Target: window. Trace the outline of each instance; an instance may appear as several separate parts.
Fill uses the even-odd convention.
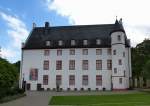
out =
[[[56,86],[59,85],[63,84],[62,83],[62,76],[60,75],[56,75]]]
[[[47,60],[45,60],[43,66],[44,71],[45,70],[49,70],[49,61]]]
[[[62,54],[62,50],[57,50],[57,56],[61,56]]]
[[[121,41],[121,36],[120,35],[116,36],[118,37],[118,41]]]
[[[49,56],[50,51],[48,50],[44,50],[44,56]]]
[[[29,75],[30,78],[29,79],[33,81],[39,80],[38,79],[38,69],[31,69],[30,72],[30,77]]]
[[[88,55],[88,49],[83,49],[82,53],[83,51],[83,55]]]
[[[96,55],[102,55],[102,49],[96,49]]]
[[[123,52],[123,57],[125,57],[125,52]]]
[[[119,78],[119,84],[122,84],[122,78]]]
[[[61,60],[57,60],[56,63],[56,70],[62,70],[62,61]]]
[[[124,77],[126,77],[126,71],[124,69]]]
[[[69,85],[75,85],[75,76],[74,75],[70,75],[69,78]]]
[[[102,60],[96,60],[96,70],[102,70]]]
[[[113,50],[113,55],[116,55],[116,50]]]
[[[83,45],[88,45],[88,40],[83,40]]]
[[[112,69],[112,60],[107,60],[107,69],[110,70]]]
[[[75,46],[75,40],[71,40],[71,46]]]
[[[59,40],[58,43],[59,46],[62,46],[63,45],[63,41],[61,40]]]
[[[48,85],[48,75],[43,75],[43,85]]]
[[[88,60],[83,60],[82,63],[82,69],[84,70],[88,70]]]
[[[69,70],[75,70],[75,60],[69,60]]]
[[[83,75],[82,78],[82,85],[83,85],[87,86],[88,84],[88,75]]]
[[[111,49],[107,49],[107,55],[111,55]]]
[[[50,44],[51,46],[50,41],[46,41],[46,46],[50,46]]]
[[[96,75],[96,84],[97,86],[101,86],[102,84],[102,76],[100,75]]]
[[[114,68],[114,72],[116,75],[117,71],[117,68]]]
[[[101,40],[99,39],[97,39],[96,42],[97,45],[100,45],[101,44]]]
[[[122,65],[122,60],[120,58],[118,61],[119,66],[120,65]]]
[[[70,49],[70,55],[75,55],[75,49]]]

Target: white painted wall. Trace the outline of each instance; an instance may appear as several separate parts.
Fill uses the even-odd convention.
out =
[[[50,51],[50,55],[48,56],[44,56],[44,50],[40,49],[41,50],[23,50],[22,72],[22,77],[24,73],[24,78],[27,83],[31,83],[31,90],[36,90],[37,85],[35,84],[39,83],[43,84],[43,75],[48,75],[49,77],[49,84],[47,85],[43,85],[41,86],[45,89],[49,88],[51,89],[56,88],[56,75],[62,75],[62,84],[60,87],[67,91],[67,88],[71,88],[72,90],[76,87],[79,91],[82,88],[86,89],[91,88],[91,90],[95,90],[97,88],[102,89],[104,86],[107,90],[111,90],[111,70],[107,70],[107,59],[112,59],[112,57],[111,55],[107,55],[107,49],[109,48],[102,48],[102,55],[96,55],[96,48],[89,48],[88,51],[88,55],[82,55],[82,49],[78,48],[80,49],[75,49],[75,55],[70,55],[69,50],[71,49],[62,49],[62,56],[57,56],[57,49],[51,49]],[[38,81],[30,81],[29,78],[29,73],[31,68],[36,68],[39,70],[38,75]],[[89,81],[89,82],[88,86],[83,86],[82,83],[82,75],[88,75]],[[82,60],[89,60],[89,70],[82,70]],[[43,61],[45,60],[49,60],[50,62],[50,66],[49,70],[43,70]],[[69,75],[75,75],[75,86],[69,86]],[[102,86],[96,86],[96,75],[102,75]],[[56,70],[56,60],[62,60],[62,70]],[[75,60],[75,70],[69,70],[69,60]],[[96,70],[96,60],[102,60],[102,70]],[[117,80],[116,78],[116,82],[117,84]],[[122,85],[117,85],[120,86]]]

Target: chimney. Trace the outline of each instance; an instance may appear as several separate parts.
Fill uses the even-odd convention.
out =
[[[45,22],[45,27],[48,28],[49,26],[49,22]]]
[[[33,23],[32,27],[35,28],[36,27],[36,23],[33,22]]]

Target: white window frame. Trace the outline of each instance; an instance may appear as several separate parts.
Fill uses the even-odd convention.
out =
[[[62,46],[63,45],[63,41],[61,40],[59,40],[58,43],[59,46]]]
[[[96,44],[99,45],[101,44],[101,40],[100,39],[96,39]]]
[[[50,46],[51,44],[51,42],[50,41],[46,41],[46,46]]]
[[[71,40],[71,46],[75,46],[76,44],[75,40]]]
[[[88,40],[83,40],[83,44],[84,46],[88,45]]]

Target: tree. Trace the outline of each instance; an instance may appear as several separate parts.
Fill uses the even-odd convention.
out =
[[[148,61],[150,60],[150,41],[149,39],[145,39],[142,43],[139,43],[136,47],[131,49],[132,65],[133,78],[135,78],[139,80],[140,76],[141,77],[145,78],[145,74],[143,74],[143,68],[144,66],[147,62]]]
[[[17,61],[17,62],[13,64],[17,69],[18,73],[20,72],[20,61]]]
[[[16,67],[8,62],[7,60],[0,58],[0,98],[4,97],[9,91],[13,89],[14,84],[17,82],[18,78],[18,73]]]
[[[150,60],[148,61],[147,62],[144,66],[143,69],[143,75],[146,79],[150,79]]]

